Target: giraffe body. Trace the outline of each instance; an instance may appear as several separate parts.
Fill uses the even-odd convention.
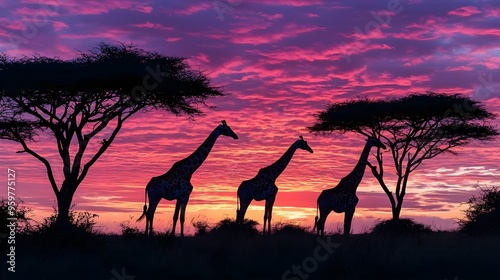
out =
[[[314,227],[317,229],[317,234],[324,235],[324,227],[327,217],[331,211],[338,213],[345,213],[344,220],[344,235],[349,235],[350,233],[352,218],[359,199],[356,195],[356,191],[363,177],[367,163],[368,156],[370,151],[373,146],[384,149],[387,148],[377,138],[369,137],[357,164],[351,172],[340,180],[336,187],[322,191],[317,200],[317,206],[319,213],[319,219],[316,215]]]
[[[236,222],[241,224],[248,207],[252,200],[260,201],[265,200],[266,202],[265,207],[263,231],[266,234],[266,222],[268,227],[268,234],[271,230],[270,224],[272,216],[272,210],[278,189],[275,182],[279,176],[287,166],[297,149],[302,149],[313,153],[313,150],[306,144],[301,135],[300,139],[293,143],[281,157],[274,163],[264,168],[260,169],[256,176],[251,179],[243,181],[240,185],[237,192],[237,197],[240,203],[237,212]]]
[[[142,216],[136,221],[139,221],[146,217],[146,235],[153,233],[153,222],[154,214],[158,204],[162,198],[168,200],[176,200],[176,205],[173,218],[172,236],[175,235],[176,224],[180,214],[181,236],[183,236],[183,232],[185,216],[185,210],[193,187],[190,181],[194,172],[197,170],[208,156],[215,142],[220,135],[228,136],[238,140],[238,137],[223,120],[222,124],[215,128],[201,145],[190,156],[175,163],[172,166],[166,173],[160,176],[153,177],[146,186],[145,195],[149,200],[149,209],[145,203]]]

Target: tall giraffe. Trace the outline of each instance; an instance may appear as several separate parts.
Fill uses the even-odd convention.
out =
[[[278,176],[282,173],[289,163],[294,154],[297,149],[302,149],[313,153],[313,151],[301,135],[300,139],[295,141],[279,159],[274,163],[266,167],[260,169],[257,175],[253,178],[242,182],[239,187],[237,193],[237,197],[240,203],[237,215],[236,222],[240,224],[243,222],[246,211],[251,201],[255,199],[257,201],[266,200],[265,206],[263,232],[265,235],[266,231],[266,221],[268,224],[268,231],[270,235],[271,225],[272,209],[278,189],[275,183]]]
[[[177,200],[174,213],[173,220],[172,235],[175,235],[175,231],[180,209],[180,216],[181,236],[185,235],[183,232],[185,216],[185,210],[193,187],[190,181],[193,174],[201,165],[208,156],[218,137],[222,135],[238,139],[238,137],[231,129],[223,119],[222,124],[218,125],[210,134],[202,144],[189,156],[173,164],[169,171],[162,175],[152,178],[147,185],[145,191],[145,203],[142,214],[137,221],[139,221],[146,217],[146,235],[148,235],[148,225],[150,235],[153,231],[153,220],[155,211],[158,204],[162,198],[169,200]],[[149,209],[146,204],[146,194],[149,200]]]
[[[385,145],[379,140],[373,137],[368,137],[367,141],[358,162],[352,171],[346,176],[342,178],[336,187],[322,191],[317,200],[317,212],[319,208],[319,219],[316,215],[314,227],[317,228],[317,234],[324,235],[324,225],[327,217],[332,210],[337,213],[345,213],[344,220],[344,235],[350,235],[351,224],[355,208],[359,200],[356,194],[356,190],[361,181],[365,171],[370,150],[374,146],[379,148],[386,149]]]

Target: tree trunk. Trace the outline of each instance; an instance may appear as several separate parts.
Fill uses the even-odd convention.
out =
[[[392,207],[392,217],[393,215],[392,219],[395,220],[399,220],[401,209],[401,204],[398,205],[394,207]]]
[[[56,195],[58,208],[57,211],[57,216],[55,224],[55,228],[63,231],[67,231],[71,225],[70,221],[70,217],[69,215],[73,197],[73,195],[77,187],[77,183],[76,180],[66,179],[63,183],[60,192]]]

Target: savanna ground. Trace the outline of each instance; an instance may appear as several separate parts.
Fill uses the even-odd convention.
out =
[[[497,279],[500,274],[500,235],[471,236],[455,232],[431,232],[406,235],[383,234],[356,234],[347,238],[338,234],[318,238],[315,234],[291,227],[291,230],[277,230],[272,236],[263,236],[252,231],[219,230],[193,236],[171,238],[165,234],[147,238],[141,234],[111,235],[83,235],[79,237],[52,237],[48,234],[25,236],[16,236],[16,273],[2,269],[3,279],[117,279],[139,280],[145,279],[357,279]],[[2,267],[6,262],[6,253],[2,253]]]

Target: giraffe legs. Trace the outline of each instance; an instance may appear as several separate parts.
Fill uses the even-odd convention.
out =
[[[331,210],[330,211],[324,210],[323,211],[320,207],[319,216],[319,218],[316,224],[317,235],[324,235],[324,228],[327,216],[328,216]]]
[[[268,229],[268,233],[270,236],[271,232],[271,226],[272,210],[275,199],[275,196],[272,197],[266,200],[265,207],[264,217],[263,234],[266,234],[266,222],[267,220]]]
[[[180,209],[181,207],[181,203],[179,199],[177,199],[174,213],[173,218],[173,223],[171,235],[174,236],[175,236],[175,231],[178,218]]]
[[[184,235],[184,226],[185,216],[185,212],[187,204],[185,203],[184,202],[181,206],[180,213],[180,222],[181,230],[180,234],[182,238]]]
[[[173,218],[173,223],[171,235],[175,237],[175,231],[177,222],[179,218],[179,211],[180,213],[180,237],[184,236],[184,230],[185,212],[187,204],[187,199],[177,199]]]
[[[240,208],[237,212],[236,222],[239,224],[241,224],[243,223],[245,214],[251,201],[251,199],[243,198],[240,197]]]
[[[350,235],[351,225],[352,220],[355,210],[354,208],[352,209],[348,209],[345,211],[344,224],[344,236],[346,236]]]
[[[157,206],[161,199],[162,198],[157,198],[149,197],[149,208],[147,209],[146,216],[146,227],[145,234],[148,235],[148,228],[149,230],[149,235],[153,235],[153,224],[154,214],[156,210]]]

